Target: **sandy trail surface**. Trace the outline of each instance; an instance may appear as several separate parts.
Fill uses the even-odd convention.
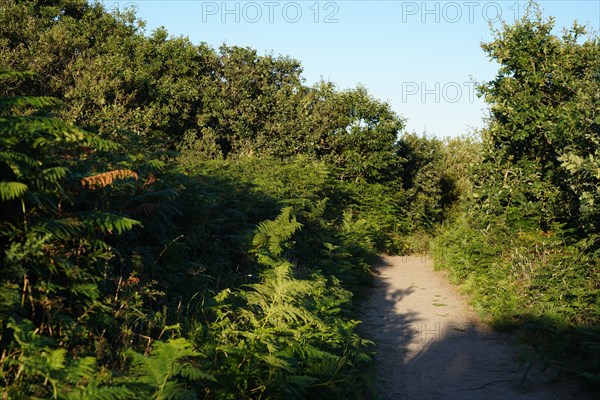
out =
[[[361,309],[363,324],[361,328],[362,334],[375,342],[378,393],[376,399],[436,400],[471,399],[493,400],[528,399],[537,400],[592,399],[591,395],[582,392],[576,383],[561,381],[556,374],[519,361],[520,349],[510,335],[495,333],[481,323],[454,286],[450,285],[444,272],[433,271],[431,259],[417,256],[407,257],[389,257],[385,256],[376,268],[377,275],[369,294]]]

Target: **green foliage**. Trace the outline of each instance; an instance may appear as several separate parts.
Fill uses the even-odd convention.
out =
[[[131,357],[133,373],[137,376],[135,382],[140,384],[146,389],[145,393],[140,387],[136,385],[136,395],[158,400],[177,399],[193,399],[197,398],[192,387],[199,386],[202,380],[215,380],[212,376],[199,368],[194,360],[202,356],[186,339],[181,338],[170,340],[166,342],[157,342],[149,355],[143,355],[130,350],[127,354]]]
[[[480,91],[491,107],[490,127],[484,132],[484,157],[482,169],[478,176],[483,184],[482,191],[489,197],[490,207],[517,207],[540,228],[545,230],[555,222],[567,225],[585,234],[597,233],[593,206],[598,184],[594,165],[595,139],[598,135],[597,113],[599,105],[597,72],[599,68],[600,43],[597,36],[591,36],[584,42],[585,28],[575,24],[559,38],[551,33],[555,20],[542,21],[540,9],[530,3],[529,15],[511,26],[505,24],[501,31],[496,32],[496,39],[482,46],[490,57],[501,64],[497,79],[480,86]]]
[[[2,379],[11,382],[0,391],[3,396],[16,399],[28,398],[77,399],[126,399],[134,397],[132,392],[122,385],[108,385],[109,376],[103,371],[99,371],[96,365],[96,360],[92,357],[85,357],[77,359],[68,359],[66,349],[53,347],[52,340],[35,333],[30,322],[17,323],[13,321],[7,325],[14,333],[14,341],[10,349],[10,356],[2,358],[1,367]],[[13,379],[9,373],[13,370],[18,370]]]
[[[340,179],[373,182],[391,181],[398,165],[398,161],[395,155],[395,146],[398,136],[404,125],[403,120],[396,116],[387,104],[375,100],[369,96],[365,88],[360,87],[356,89],[337,93],[326,93],[333,103],[334,108],[339,119],[330,129],[329,135],[322,138],[329,153],[322,155],[324,159],[340,169]]]
[[[298,223],[295,216],[291,215],[292,209],[288,207],[283,209],[280,215],[273,221],[265,221],[259,224],[252,243],[254,247],[253,251],[258,255],[259,261],[268,265],[271,256],[279,257],[283,254],[285,248],[293,246],[293,242],[288,241],[295,232],[302,227],[302,224]]]
[[[513,25],[505,24],[483,48],[501,67],[495,80],[480,85],[480,91],[490,105],[489,126],[482,132],[481,157],[471,168],[461,209],[453,221],[439,229],[433,248],[437,267],[448,269],[453,280],[464,285],[478,308],[496,328],[516,330],[528,342],[534,345],[543,361],[596,383],[600,374],[598,335],[600,322],[597,208],[598,181],[596,160],[598,129],[597,121],[600,87],[598,78],[600,42],[595,34],[584,40],[585,30],[576,24],[559,37],[552,34],[554,20],[543,21],[536,5],[531,3],[528,15]]]
[[[97,142],[103,149],[116,147],[55,117],[32,114],[22,109],[38,105],[55,106],[58,102],[23,97],[17,100],[3,99],[2,104],[11,104],[2,111],[12,112],[0,118],[0,139],[3,145],[0,157],[2,197],[1,247],[3,251],[0,295],[5,301],[0,309],[1,317],[5,323],[0,326],[2,349],[13,347],[12,351],[3,355],[3,375],[6,393],[16,396],[30,396],[42,397],[45,392],[54,398],[63,397],[76,398],[84,392],[92,396],[98,386],[98,398],[121,398],[118,393],[99,388],[100,380],[91,380],[95,359],[89,356],[79,357],[74,350],[98,333],[89,317],[105,318],[111,311],[102,300],[107,291],[103,279],[109,279],[104,267],[115,255],[105,239],[114,231],[124,233],[140,223],[86,202],[87,193],[77,178],[92,165],[96,168],[103,166],[96,158],[101,151],[92,147]],[[0,79],[25,76],[20,74],[6,73]],[[64,347],[54,348],[49,346],[57,341]],[[11,319],[22,323],[6,324]]]
[[[335,231],[335,211],[327,209],[324,193],[333,194],[334,176],[318,161],[307,170],[303,160],[279,167],[279,180],[272,183],[260,175],[238,181],[250,163],[237,165],[228,172],[221,169],[219,178],[207,176],[187,177],[175,172],[161,175],[148,161],[133,171],[137,156],[102,150],[119,148],[59,120],[46,126],[42,117],[23,115],[19,126],[29,134],[16,138],[12,127],[2,130],[7,156],[3,168],[25,184],[26,190],[15,195],[7,189],[2,201],[14,209],[6,208],[3,229],[2,319],[18,318],[31,321],[38,336],[27,336],[37,345],[28,347],[20,338],[18,325],[1,325],[3,345],[15,348],[5,356],[2,367],[6,393],[63,398],[132,398],[131,392],[158,398],[179,398],[240,396],[253,397],[259,392],[272,397],[301,396],[313,392],[331,397],[363,391],[357,378],[370,362],[364,350],[366,343],[353,332],[357,322],[350,319],[350,293],[341,286],[350,283],[354,275],[346,275],[343,282],[336,278],[338,261],[344,260],[342,271],[363,270],[344,249],[346,239]],[[257,271],[264,283],[255,283],[252,290],[239,290],[240,300],[231,305],[218,295],[214,302],[236,310],[233,320],[205,317],[209,308],[194,306],[194,299],[212,296],[210,291],[237,284],[245,272]],[[210,363],[183,338],[160,342],[160,337],[194,332],[201,326],[211,340],[195,344],[217,361],[233,342],[243,358]],[[266,339],[247,349],[235,340],[261,328],[267,331]],[[291,263],[284,256],[315,262],[314,267],[297,269],[303,280],[291,277]],[[330,231],[315,237],[308,232],[298,247],[292,239],[303,225],[313,232],[326,228]],[[238,366],[251,355],[261,362],[249,365],[249,375],[242,374]],[[335,254],[311,254],[312,246],[341,249]],[[217,237],[222,241],[200,251],[205,240]],[[78,152],[85,149],[81,158],[53,156]],[[143,171],[151,168],[160,175],[143,178]],[[102,371],[96,381],[87,375],[96,374],[98,362]],[[127,246],[114,240],[115,234],[125,237]],[[133,361],[131,370],[123,361],[126,355]],[[28,117],[40,128],[28,129]],[[327,266],[327,276],[320,274],[318,266]],[[238,377],[215,382],[211,377]],[[276,213],[281,214],[274,220],[260,221]],[[248,392],[250,383],[261,390]],[[262,164],[252,171],[267,171]],[[122,215],[137,215],[139,220]]]
[[[453,180],[448,176],[444,163],[444,150],[442,141],[434,138],[419,137],[414,134],[407,134],[400,139],[397,152],[399,157],[403,159],[401,177],[402,187],[407,193],[408,201],[411,206],[410,218],[412,227],[422,227],[431,229],[435,223],[444,220],[444,213],[456,200],[457,196],[453,187]]]
[[[371,97],[363,87],[338,92],[332,83],[322,82],[310,87],[303,84],[301,63],[286,56],[260,55],[251,48],[223,46],[216,50],[158,29],[148,34],[132,12],[108,12],[102,4],[76,0],[22,2],[5,0],[0,15],[0,119],[0,339],[2,396],[13,398],[119,399],[134,398],[362,398],[369,395],[369,343],[356,334],[352,294],[371,279],[370,269],[377,252],[410,252],[405,236],[444,219],[457,195],[444,193],[461,172],[435,179],[446,153],[441,141],[407,136],[397,141],[405,122],[387,104]]]
[[[259,262],[268,267],[261,273],[261,281],[237,292],[225,291],[217,295],[214,310],[216,318],[210,328],[213,333],[215,360],[218,366],[217,382],[234,382],[234,387],[220,386],[217,390],[218,398],[333,398],[346,397],[358,391],[357,384],[360,377],[361,366],[368,364],[370,358],[360,350],[368,344],[352,332],[357,323],[338,318],[342,308],[350,302],[350,294],[337,286],[335,280],[329,281],[317,273],[313,273],[308,280],[293,278],[294,265],[284,258],[282,251],[290,242],[291,234],[300,227],[290,216],[290,209],[286,207],[278,218],[259,226],[253,241]]]
[[[8,182],[4,181],[0,183],[0,199],[4,201],[21,197],[28,190],[28,186],[21,182]]]
[[[394,145],[405,123],[387,104],[372,98],[364,87],[336,92],[333,84],[322,82],[312,87],[304,86],[299,62],[288,57],[260,56],[254,49],[223,45],[217,51],[204,44],[196,45],[181,37],[170,37],[163,28],[145,36],[144,24],[129,13],[108,13],[100,3],[60,1],[52,3],[7,1],[1,25],[0,65],[19,70],[36,71],[36,85],[17,82],[0,92],[4,96],[26,93],[55,96],[65,100],[60,115],[66,120],[122,143],[143,142],[148,148],[166,147],[174,150],[184,138],[196,154],[208,159],[223,157],[234,159],[251,155],[281,159],[301,155],[320,160],[336,167],[338,176],[347,180],[387,181],[397,168]],[[46,97],[35,100],[41,105]]]
[[[487,320],[497,329],[518,331],[527,342],[535,345],[546,362],[587,378],[596,377],[598,369],[598,354],[594,339],[600,316],[598,304],[599,282],[597,252],[590,251],[591,242],[572,242],[568,235],[558,227],[550,232],[532,232],[516,231],[503,219],[487,220],[490,225],[483,227],[474,215],[463,214],[459,220],[442,229],[434,241],[433,251],[437,267],[447,269],[454,282],[462,284],[471,296],[472,302]]]

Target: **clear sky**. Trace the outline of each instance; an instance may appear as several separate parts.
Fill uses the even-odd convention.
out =
[[[501,20],[512,22],[526,12],[526,1],[452,1],[340,0],[334,1],[300,0],[212,1],[190,0],[181,1],[165,0],[103,1],[107,8],[135,7],[139,18],[146,20],[148,32],[163,25],[170,34],[188,36],[193,43],[205,42],[217,49],[222,44],[248,46],[258,50],[260,54],[288,55],[302,62],[306,84],[310,85],[322,79],[334,82],[341,90],[363,84],[374,97],[389,102],[394,110],[407,120],[407,130],[441,137],[458,135],[483,126],[486,106],[476,95],[474,83],[493,79],[498,66],[489,61],[479,45],[491,39],[489,23],[498,28]],[[557,33],[575,20],[598,33],[600,23],[600,0],[541,0],[540,4],[546,17],[555,16]]]

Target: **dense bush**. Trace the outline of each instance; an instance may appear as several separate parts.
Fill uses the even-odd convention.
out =
[[[223,45],[217,51],[204,44],[194,45],[184,37],[169,37],[165,29],[157,29],[146,37],[143,23],[130,12],[108,13],[100,3],[72,0],[18,2],[5,0],[0,18],[0,64],[6,69],[36,72],[36,78],[0,88],[0,95],[31,94],[57,97],[66,101],[59,115],[67,121],[122,143],[130,142],[147,147],[175,149],[184,139],[194,146],[194,151],[208,159],[268,156],[282,159],[301,154],[336,165],[342,179],[385,181],[398,167],[394,153],[394,144],[404,123],[386,104],[370,97],[364,87],[338,92],[331,83],[321,82],[311,87],[303,84],[301,63],[288,57],[260,56],[254,49]]]
[[[2,99],[3,115],[0,126],[2,145],[2,310],[2,362],[3,393],[13,398],[50,397],[138,398],[142,393],[155,398],[191,397],[220,398],[320,398],[358,395],[365,385],[363,375],[371,360],[365,351],[366,342],[355,334],[350,289],[366,276],[368,249],[349,241],[339,230],[335,210],[327,209],[327,194],[334,198],[332,173],[322,164],[297,161],[279,166],[273,161],[250,160],[227,167],[223,161],[204,162],[204,169],[191,177],[146,153],[141,161],[118,145],[66,123],[48,112],[59,103],[52,98],[12,97]],[[270,171],[281,168],[269,181],[255,171]],[[24,74],[4,73],[2,79],[22,79]]]
[[[4,0],[0,17],[0,370],[3,398],[201,398],[212,399],[265,398],[362,398],[369,395],[371,357],[368,342],[357,336],[353,297],[371,278],[371,267],[378,253],[423,252],[428,235],[437,234],[433,248],[437,263],[471,292],[473,301],[497,328],[516,329],[537,347],[545,361],[593,381],[599,381],[600,256],[598,247],[600,43],[576,24],[561,37],[552,34],[553,23],[532,12],[515,25],[505,25],[483,49],[501,65],[497,78],[479,87],[490,107],[489,125],[480,136],[443,140],[403,132],[404,120],[361,87],[338,92],[332,83],[304,84],[301,63],[288,57],[260,55],[253,49],[225,45],[216,50],[159,29],[149,34],[132,13],[107,12],[101,4],[78,0],[16,2]]]
[[[258,56],[251,49],[223,48],[218,53],[159,31],[145,38],[132,15],[107,14],[100,5],[77,2],[6,2],[0,49],[3,68],[31,69],[33,74],[2,71],[0,78],[0,184],[1,220],[0,331],[2,396],[12,398],[360,398],[370,387],[368,342],[355,333],[353,293],[370,280],[370,268],[378,251],[407,251],[404,235],[416,226],[407,222],[410,209],[400,173],[405,167],[416,171],[413,161],[399,157],[396,139],[403,121],[361,88],[339,93],[327,82],[311,88],[300,85],[300,66],[293,60]],[[231,90],[254,104],[260,98],[265,108],[232,110],[238,102]],[[234,80],[240,68],[255,76],[273,75],[263,82]],[[14,24],[22,16],[28,24]]]
[[[533,5],[528,15],[513,25],[504,25],[492,42],[482,45],[489,56],[501,65],[495,80],[482,84],[479,90],[490,106],[489,126],[482,133],[481,161],[473,165],[462,211],[454,223],[443,226],[435,243],[437,265],[448,269],[454,280],[463,283],[473,297],[473,301],[495,326],[519,330],[540,352],[545,361],[592,381],[600,381],[600,272],[597,221],[599,214],[596,208],[600,185],[596,164],[600,102],[600,41],[594,34],[584,38],[585,30],[576,24],[559,37],[552,34],[553,20],[544,21]]]

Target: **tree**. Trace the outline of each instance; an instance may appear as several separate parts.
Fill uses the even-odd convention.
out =
[[[542,20],[541,13],[534,4],[530,4],[530,13],[513,25],[504,24],[501,30],[495,32],[495,40],[482,46],[489,56],[501,64],[497,78],[480,86],[479,90],[491,107],[489,126],[484,132],[484,168],[481,172],[482,194],[495,212],[514,209],[515,219],[530,219],[534,225],[544,230],[554,223],[562,223],[583,231],[598,231],[597,210],[593,200],[598,198],[597,179],[592,172],[598,139],[598,117],[600,109],[600,60],[600,43],[595,35],[584,41],[585,29],[576,24],[560,38],[552,34],[554,19]]]

